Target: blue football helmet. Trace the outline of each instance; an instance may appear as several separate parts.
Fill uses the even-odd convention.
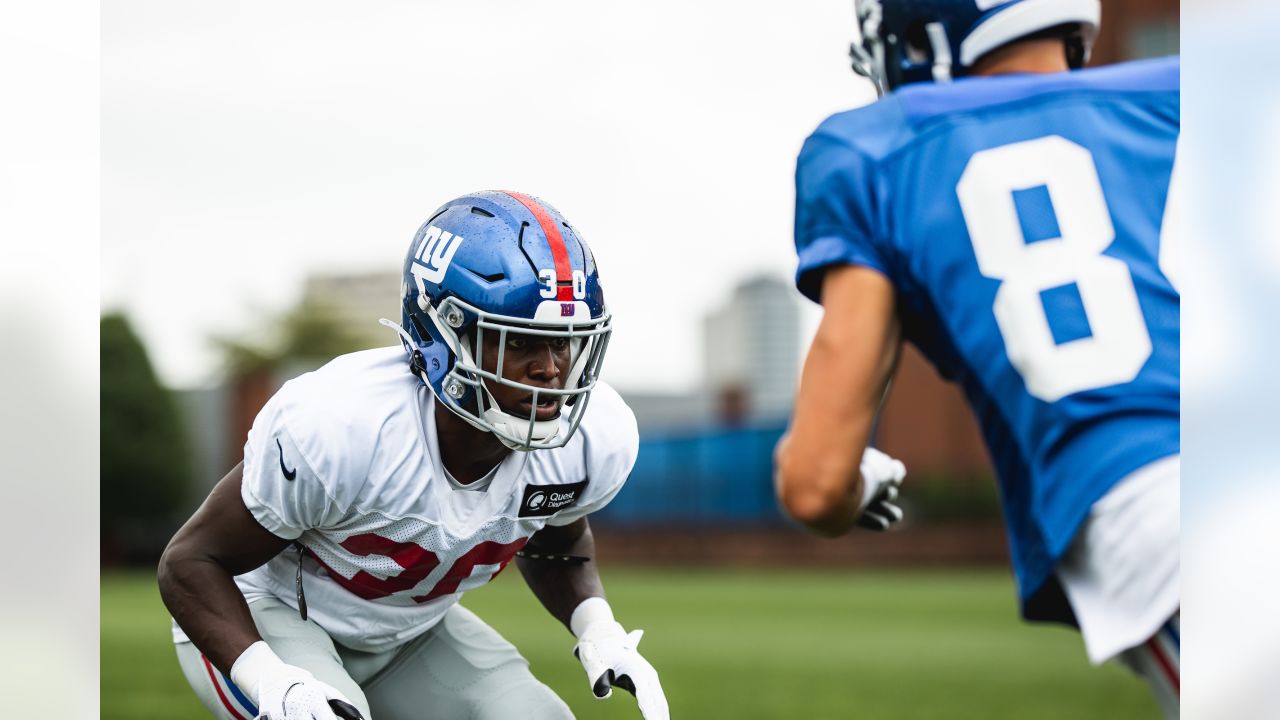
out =
[[[943,82],[966,75],[979,58],[1005,44],[1060,27],[1064,27],[1068,64],[1074,69],[1085,65],[1098,29],[1100,14],[1100,0],[854,0],[862,40],[851,45],[850,52],[854,71],[871,79],[881,95],[905,84],[924,81]]]
[[[531,196],[513,192],[485,191],[462,196],[443,205],[418,229],[409,248],[403,269],[401,338],[410,357],[411,370],[432,390],[438,401],[479,429],[490,432],[511,449],[526,450],[559,447],[567,443],[579,424],[597,380],[611,331],[611,316],[607,310],[593,255],[584,241],[554,208]],[[540,388],[500,376],[508,332],[569,340],[571,370],[562,389]],[[484,381],[515,387],[531,393],[533,409],[527,417],[514,416],[499,407]],[[537,420],[537,402],[550,396],[563,402],[557,418]],[[494,372],[482,368],[483,349],[489,342],[497,342],[498,361]]]

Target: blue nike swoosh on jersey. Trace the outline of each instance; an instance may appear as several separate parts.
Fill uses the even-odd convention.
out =
[[[293,481],[296,477],[297,472],[296,469],[291,470],[286,467],[283,456],[283,449],[279,439],[277,437],[276,441],[280,454],[279,460],[281,469],[287,481]]]

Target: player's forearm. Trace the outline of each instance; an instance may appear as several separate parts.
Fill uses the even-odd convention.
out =
[[[796,399],[793,420],[786,440],[778,446],[776,483],[780,502],[785,512],[815,532],[833,537],[848,531],[859,517],[863,478],[858,468],[877,412],[897,360],[901,331],[896,315],[894,290],[885,277],[872,270],[852,266],[830,270],[823,284],[822,299],[825,312],[806,359]]]
[[[246,648],[261,639],[243,596],[228,571],[211,558],[187,553],[180,543],[171,543],[161,558],[157,576],[161,597],[172,616],[196,647],[221,671],[229,673],[234,662]]]
[[[568,628],[574,610],[585,600],[591,597],[604,597],[604,589],[594,560],[595,548],[591,531],[583,519],[583,527],[580,533],[556,529],[551,532],[543,531],[534,536],[527,549],[536,549],[541,553],[550,553],[588,558],[587,562],[579,562],[521,557],[516,558],[517,565],[530,589],[548,611]]]
[[[828,536],[840,535],[851,529],[857,518],[862,490],[859,460],[867,442],[877,405],[874,390],[847,382],[837,383],[832,379],[839,376],[838,368],[843,361],[839,344],[819,335],[811,349],[798,392],[793,423],[784,441],[779,445],[775,459],[777,491],[780,503],[787,514],[814,532]]]
[[[781,505],[788,515],[815,533],[830,537],[844,534],[852,528],[859,514],[859,503],[862,493],[862,480],[856,464],[849,462],[852,457],[847,451],[836,453],[825,462],[811,454],[805,454],[803,447],[797,450],[795,442],[788,440],[779,450],[777,461],[778,472],[777,489]]]

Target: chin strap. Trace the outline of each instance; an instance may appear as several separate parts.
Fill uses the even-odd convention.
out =
[[[416,346],[412,338],[403,328],[400,324],[385,318],[380,318],[379,323],[395,331],[398,335],[406,351],[410,356],[410,370],[425,383],[429,383],[425,373],[426,371],[425,360],[421,352]]]
[[[553,439],[560,431],[560,417],[542,421],[534,420],[531,431],[529,418],[521,418],[506,412],[494,403],[483,412],[484,420],[502,431],[493,433],[507,447],[518,450],[528,450],[529,448],[519,443],[518,438],[524,438],[528,441],[544,442]],[[514,440],[509,440],[505,435],[509,435]]]
[[[953,60],[948,40],[944,26],[939,22],[926,24],[925,30],[931,46],[934,58],[931,69],[934,82],[945,83],[952,81],[952,64]]]
[[[303,574],[302,563],[306,548],[299,541],[292,544],[296,547],[298,555],[297,560],[297,568],[295,582],[296,597],[298,606],[298,610],[301,620],[306,621],[308,618],[308,614],[305,596],[303,586]]]
[[[559,563],[566,563],[575,565],[585,563],[590,561],[591,557],[570,554],[547,552],[532,543],[528,543],[521,550],[517,551],[516,556],[525,559]]]

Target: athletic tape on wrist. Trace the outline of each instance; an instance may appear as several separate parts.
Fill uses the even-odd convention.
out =
[[[570,628],[575,637],[580,638],[585,629],[598,622],[616,622],[610,606],[603,597],[591,597],[581,602],[574,610],[570,619]]]
[[[255,705],[259,704],[258,692],[261,678],[268,672],[286,664],[274,652],[265,641],[259,640],[244,650],[234,663],[230,671],[230,676],[233,683],[248,695]]]

